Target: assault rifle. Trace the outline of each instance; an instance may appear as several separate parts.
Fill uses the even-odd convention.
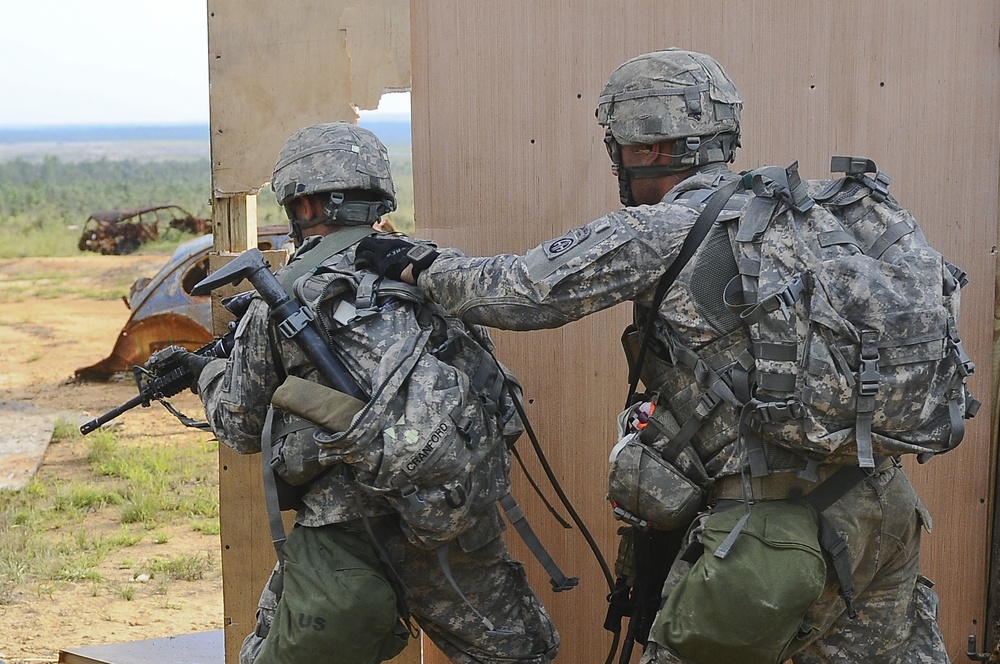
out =
[[[79,429],[83,435],[89,434],[111,420],[138,406],[149,407],[152,401],[159,401],[173,414],[185,424],[197,428],[206,428],[200,423],[194,422],[169,405],[165,400],[190,387],[193,381],[193,376],[183,365],[162,367],[156,374],[141,366],[134,366],[132,370],[138,391],[137,396],[101,415],[83,424]],[[227,358],[232,350],[237,322],[233,320],[225,334],[195,351],[199,355],[215,358]],[[254,292],[248,291],[222,300],[223,306],[239,320],[248,308]]]

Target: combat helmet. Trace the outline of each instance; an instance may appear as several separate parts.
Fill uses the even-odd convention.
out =
[[[322,223],[341,225],[371,225],[383,215],[396,209],[396,199],[386,147],[370,130],[345,122],[335,122],[312,125],[298,130],[286,140],[277,157],[271,182],[278,203],[286,208],[295,244],[302,244],[303,229]],[[296,219],[290,203],[300,196],[327,193],[331,194],[324,206],[325,215],[307,222]]]
[[[596,113],[598,123],[606,128],[605,142],[620,177],[659,177],[715,162],[727,163],[733,161],[739,142],[742,99],[734,83],[716,60],[701,53],[672,48],[636,56],[620,65],[609,77],[599,98]],[[670,164],[629,169],[625,174],[620,161],[620,145],[650,145],[667,140],[674,140]]]

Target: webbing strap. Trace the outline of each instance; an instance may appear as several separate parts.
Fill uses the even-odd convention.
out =
[[[277,488],[273,470],[270,464],[272,453],[272,428],[274,411],[273,407],[269,406],[265,418],[261,439],[261,447],[262,457],[261,462],[265,501],[272,541],[277,557],[278,563],[283,565],[282,549],[287,537],[285,531],[278,500]]]
[[[461,590],[454,579],[450,569],[449,558],[449,545],[446,543],[437,547],[435,550],[440,568],[449,584],[462,600],[486,627],[488,631],[493,632],[495,629],[491,621],[477,610],[467,598]]]
[[[498,500],[508,520],[534,556],[543,567],[549,575],[554,592],[559,592],[571,589],[577,585],[579,581],[578,577],[566,577],[552,558],[536,535],[527,520],[523,511],[509,492]]]
[[[746,243],[759,242],[767,228],[780,201],[776,198],[754,197],[747,206],[747,211],[740,220],[735,238],[737,242]]]
[[[866,249],[865,254],[873,258],[881,258],[887,249],[903,237],[915,231],[915,227],[904,221],[899,221],[888,226],[886,230],[870,247]]]
[[[742,180],[735,179],[715,192],[697,218],[674,259],[660,279],[650,308],[651,316],[655,316],[667,291],[696,252],[728,201],[742,184]],[[626,406],[631,405],[632,398],[635,394],[654,326],[652,320],[650,320],[643,335],[643,339],[630,378],[630,386]]]
[[[861,345],[860,354],[861,364],[858,374],[856,405],[857,418],[855,432],[859,465],[863,468],[874,468],[872,436],[872,425],[875,407],[875,399],[881,379],[878,363],[879,355],[877,344],[878,334],[871,330],[863,330],[861,334]]]
[[[294,298],[293,285],[301,277],[314,271],[322,262],[354,245],[364,238],[376,232],[369,226],[356,226],[333,232],[323,238],[317,245],[294,260],[286,266],[279,277],[279,281],[288,294]]]
[[[756,411],[758,404],[750,402],[741,411],[739,427],[739,436],[744,446],[750,471],[751,477],[759,477],[769,474],[770,470],[768,466],[763,441],[750,424],[751,415]]]
[[[851,561],[846,541],[836,529],[833,522],[822,513],[873,472],[853,465],[845,465],[814,489],[803,496],[803,500],[813,506],[819,516],[821,546],[831,557],[840,587],[839,593],[847,605],[848,615],[852,619],[857,616],[852,603],[854,586],[851,571]],[[880,467],[890,459],[880,456],[873,467]]]
[[[851,567],[851,559],[846,539],[835,527],[831,520],[819,511],[819,541],[822,549],[828,553],[833,564],[839,587],[839,593],[846,605],[848,618],[853,619],[857,617],[857,613],[853,605],[854,588]]]

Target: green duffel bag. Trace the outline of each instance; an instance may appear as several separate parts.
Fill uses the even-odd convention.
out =
[[[725,557],[721,558],[714,554],[746,511],[740,506],[712,513],[705,521],[702,537],[705,551],[678,583],[657,615],[650,633],[652,640],[671,649],[686,660],[699,664],[780,664],[819,636],[818,629],[805,621],[805,613],[820,596],[826,584],[827,565],[819,542],[817,514],[811,506],[796,501],[769,501],[754,504],[749,518]]]

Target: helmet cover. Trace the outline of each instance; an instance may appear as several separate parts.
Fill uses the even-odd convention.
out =
[[[363,190],[375,192],[387,201],[389,211],[395,210],[396,200],[387,150],[383,143],[370,130],[345,122],[335,122],[308,126],[297,131],[286,140],[278,155],[271,182],[279,205],[286,206],[292,199],[306,195],[328,192],[341,192],[351,190]]]
[[[615,140],[624,145],[651,145],[662,141],[691,137],[711,137],[726,133],[739,135],[739,121],[742,99],[734,83],[715,59],[700,53],[672,48],[637,56],[620,65],[609,77],[598,101],[596,116],[599,124],[608,128]]]

